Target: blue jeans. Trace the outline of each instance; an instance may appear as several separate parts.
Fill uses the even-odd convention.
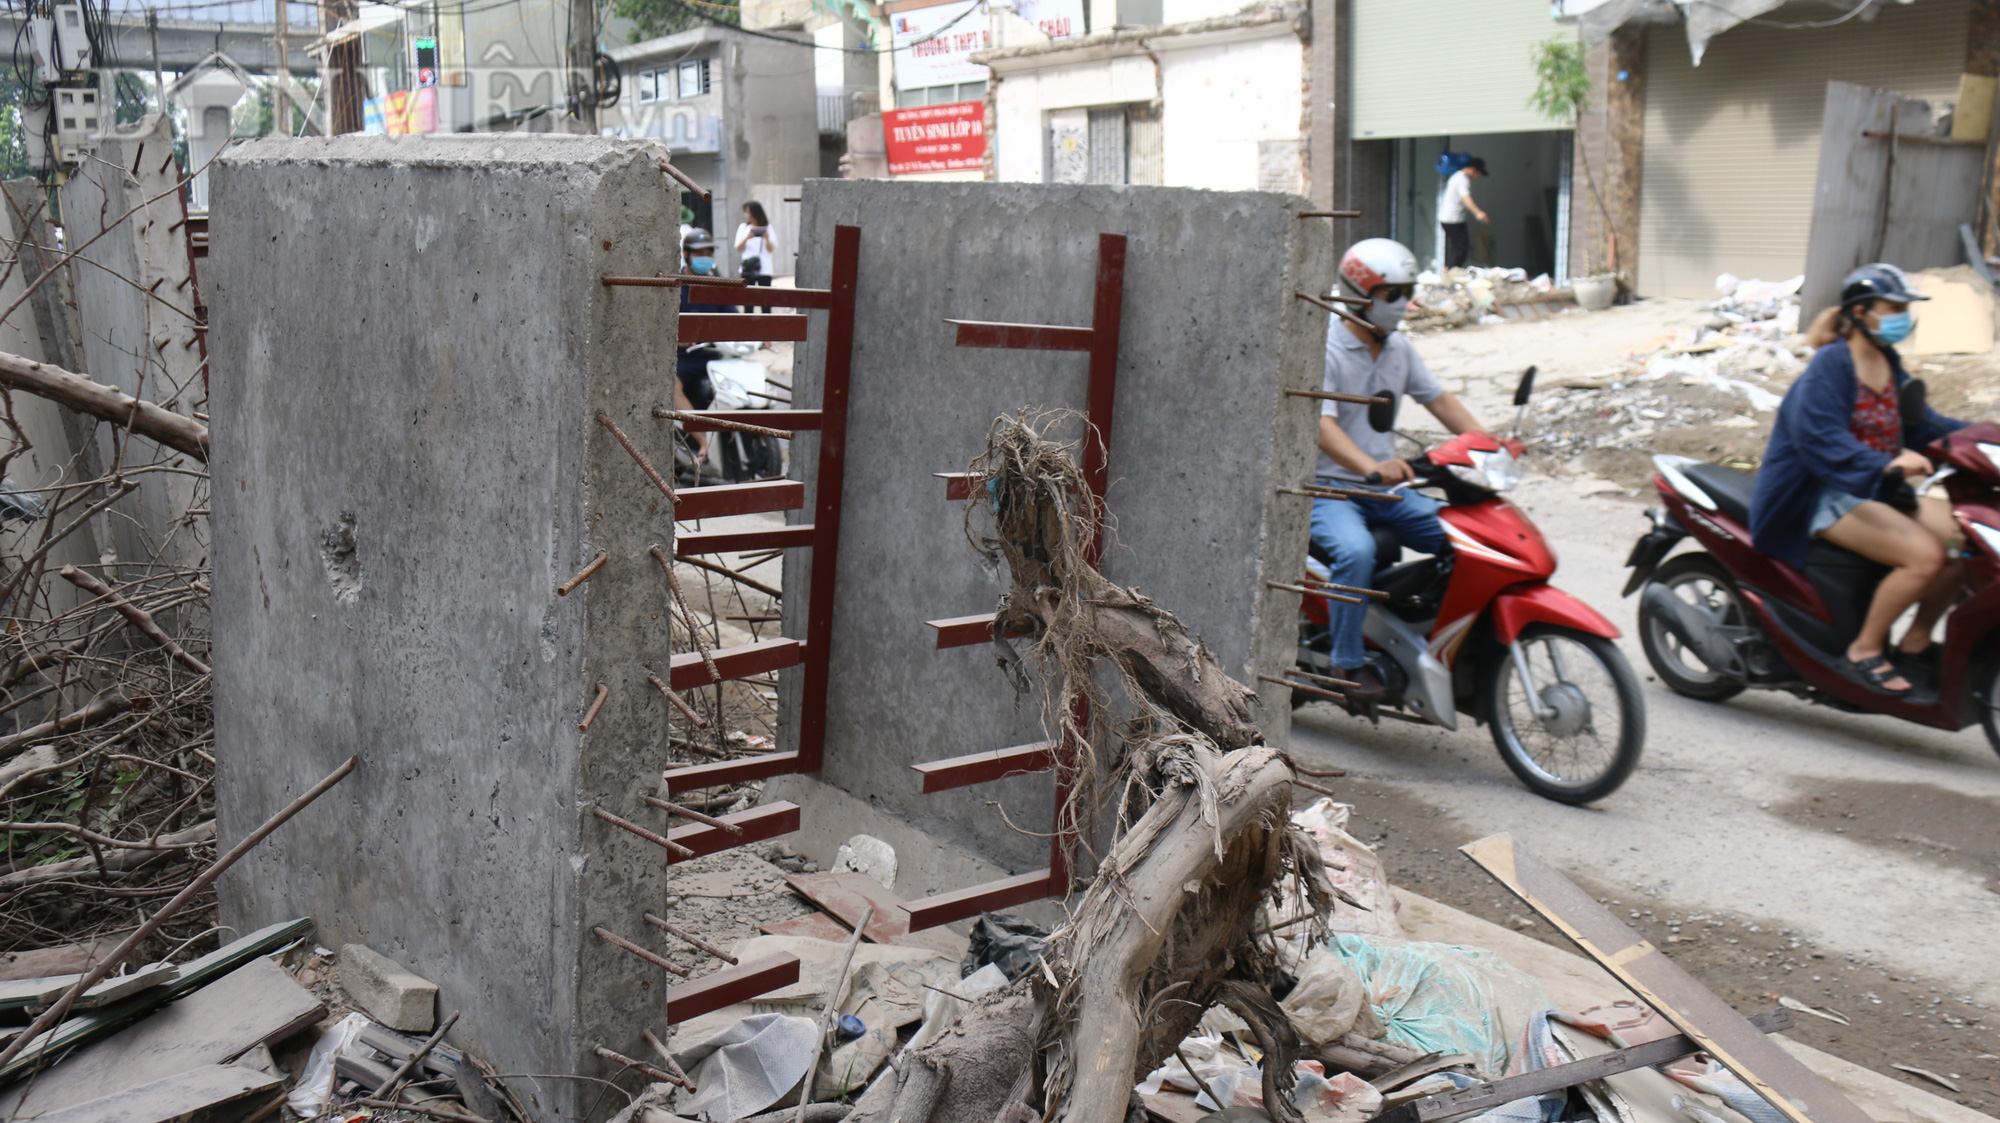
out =
[[[1332,558],[1330,581],[1352,587],[1368,587],[1375,563],[1375,544],[1369,528],[1388,525],[1404,546],[1431,555],[1442,553],[1447,541],[1437,514],[1440,502],[1407,488],[1401,501],[1316,499],[1312,511],[1311,540]],[[1328,601],[1332,645],[1330,662],[1338,669],[1356,669],[1364,664],[1363,624],[1366,606]]]

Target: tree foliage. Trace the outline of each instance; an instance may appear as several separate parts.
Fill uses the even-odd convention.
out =
[[[614,15],[631,20],[636,25],[635,42],[672,34],[708,22],[718,22],[731,25],[740,25],[740,0],[612,0],[611,10]]]
[[[1531,63],[1536,76],[1536,86],[1528,100],[1528,105],[1550,119],[1573,126],[1584,110],[1591,90],[1591,82],[1585,62],[1585,51],[1582,43],[1573,38],[1558,36],[1534,44],[1531,50]]]

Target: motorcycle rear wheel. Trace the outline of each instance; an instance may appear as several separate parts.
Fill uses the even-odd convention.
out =
[[[1547,799],[1570,804],[1586,804],[1610,795],[1630,777],[1640,760],[1645,737],[1644,705],[1637,678],[1616,646],[1607,639],[1565,627],[1537,624],[1524,630],[1519,641],[1548,716],[1538,718],[1524,688],[1511,649],[1489,664],[1482,694],[1487,703],[1489,728],[1503,761],[1524,785]]]
[[[1735,697],[1747,687],[1741,680],[1714,671],[1694,652],[1686,648],[1661,621],[1646,609],[1642,598],[1638,612],[1639,641],[1648,661],[1662,682],[1677,693],[1702,701],[1719,702]],[[1720,617],[1723,626],[1741,627],[1750,621],[1727,570],[1709,554],[1696,552],[1676,555],[1659,566],[1647,583],[1662,585],[1676,596]]]

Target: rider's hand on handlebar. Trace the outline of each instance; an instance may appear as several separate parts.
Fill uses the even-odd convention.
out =
[[[1905,478],[1928,476],[1934,471],[1933,466],[1927,458],[1915,451],[1905,450],[1896,456],[1885,468],[1885,472],[1899,471]]]
[[[1377,462],[1371,477],[1379,477],[1379,482],[1385,485],[1392,485],[1413,481],[1417,478],[1413,468],[1406,460],[1400,458]]]

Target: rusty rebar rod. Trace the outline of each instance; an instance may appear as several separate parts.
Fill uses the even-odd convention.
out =
[[[652,277],[628,276],[605,276],[600,280],[606,287],[679,287],[683,285],[711,285],[725,287],[748,287],[748,282],[742,279],[695,274],[675,274]]]
[[[1294,675],[1310,681],[1341,688],[1355,688],[1360,684],[1335,677],[1316,674],[1294,667],[1289,672]],[[1314,773],[1309,774],[1331,776],[1345,776],[1345,771],[1335,771],[1322,774]]]
[[[736,570],[695,557],[684,557],[677,560],[704,570],[733,579],[774,598],[782,598],[782,590],[763,583]]]
[[[1302,586],[1266,581],[1266,587],[1282,591],[1297,593],[1303,596],[1312,596],[1347,604],[1362,604],[1366,602],[1363,598],[1335,592],[1310,589]]]
[[[597,555],[572,577],[557,588],[556,593],[559,597],[565,597],[596,573],[608,561],[608,552],[600,550]]]
[[[664,173],[675,180],[688,190],[697,194],[705,201],[712,200],[712,193],[670,163],[663,160],[660,165]]]
[[[696,422],[714,427],[789,440],[794,439],[794,431],[773,428],[719,418],[703,417],[694,413],[654,406],[651,414],[656,418],[687,422]]]
[[[739,836],[744,833],[744,829],[739,825],[717,818],[683,805],[642,794],[642,800],[652,806],[677,816]]]
[[[1309,485],[1303,488],[1280,487],[1276,489],[1278,493],[1297,495],[1314,498],[1340,499],[1344,500],[1365,499],[1393,502],[1403,502],[1405,497],[1400,493],[1362,491],[1328,487],[1321,485]]]
[[[669,500],[676,507],[681,501],[672,486],[658,474],[650,462],[637,448],[617,424],[606,414],[600,411],[595,417],[613,436],[635,461],[650,480]]]
[[[676,1081],[686,1090],[692,1092],[697,1090],[695,1086],[684,1070],[674,1059],[666,1046],[648,1029],[643,1029],[642,1036],[661,1058],[668,1071],[676,1076]]]
[[[594,926],[593,933],[603,939],[679,977],[686,978],[691,975],[691,971],[680,967],[644,948],[612,933],[601,926]]]
[[[71,583],[100,597],[123,616],[138,630],[176,661],[199,674],[211,674],[210,667],[187,652],[160,628],[149,613],[130,602],[95,576],[67,564],[58,573]]]
[[[579,733],[587,733],[605,704],[608,697],[608,687],[603,682],[596,684],[595,695],[579,723]]]
[[[1295,786],[1302,787],[1337,800],[1343,798],[1342,794],[1328,788],[1301,778],[1295,775],[1292,782]]]
[[[1307,684],[1267,675],[1259,674],[1259,680],[1286,686],[1292,689],[1320,697],[1344,703],[1350,701],[1347,695],[1315,687]]]
[[[734,966],[739,965],[739,960],[718,947],[695,935],[677,927],[647,911],[643,916],[644,920],[663,931],[714,957]]]
[[[674,571],[672,560],[657,544],[649,547],[649,552],[661,568],[706,670],[711,680],[720,683],[723,679]]]
[[[1309,211],[1299,212],[1299,218],[1359,219],[1363,216],[1360,210],[1328,210],[1326,211]]]
[[[698,729],[705,729],[709,727],[709,721],[691,708],[685,700],[664,681],[656,675],[648,673],[647,677],[649,682],[662,692],[669,701]]]
[[[684,858],[695,857],[695,852],[688,848],[644,827],[624,819],[593,805],[591,811],[596,817],[646,840],[655,843]]]
[[[1389,594],[1383,591],[1326,582],[1315,587],[1311,587],[1271,582],[1266,582],[1267,586],[1287,591],[1311,595],[1321,595],[1323,590],[1329,590],[1338,593],[1385,600],[1389,598]]]
[[[600,1045],[593,1045],[593,1052],[602,1058],[640,1072],[657,1082],[680,1084],[671,1074],[655,1066],[621,1054]]]
[[[1290,396],[1357,404],[1372,405],[1381,399],[1376,397],[1346,394],[1326,391],[1293,389],[1288,389],[1283,392]]]

